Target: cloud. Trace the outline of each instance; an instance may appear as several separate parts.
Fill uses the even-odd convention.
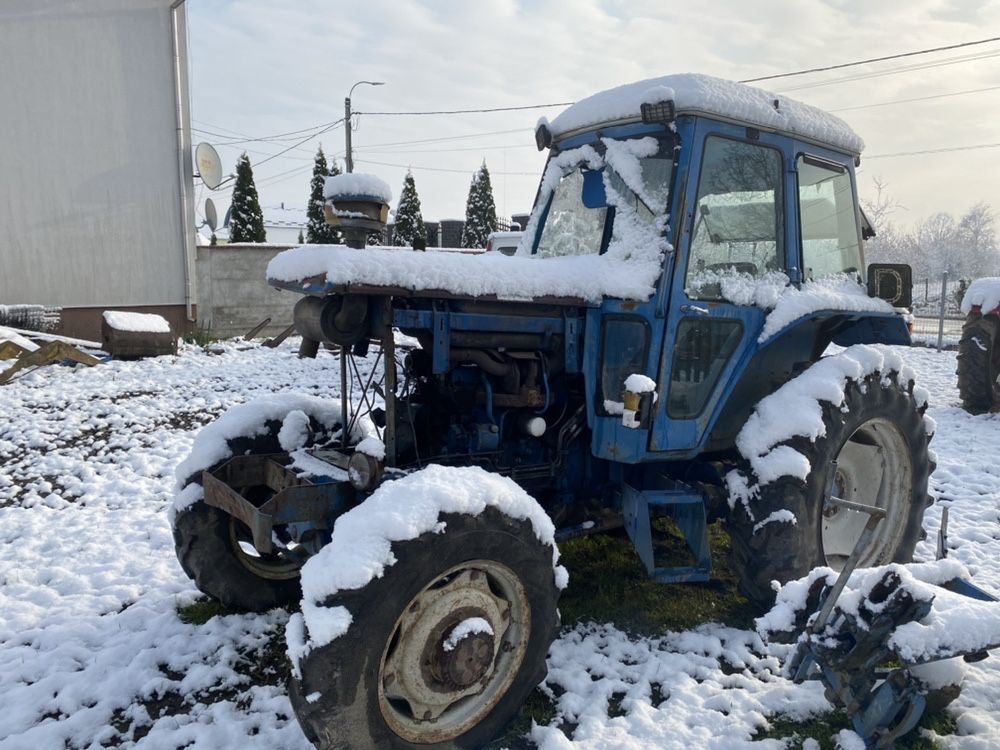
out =
[[[499,107],[574,100],[615,84],[671,72],[698,71],[735,79],[815,67],[983,37],[1000,21],[1000,6],[968,0],[915,0],[905,5],[848,0],[781,2],[734,0],[684,5],[653,0],[504,0],[417,2],[401,0],[333,1],[207,0],[188,4],[194,125],[202,130],[260,135],[301,129],[343,117],[343,98],[356,80],[385,80],[382,87],[358,86],[352,101],[356,112]],[[556,107],[550,111],[420,117],[360,116],[354,136],[357,170],[373,171],[397,188],[411,166],[427,218],[462,217],[470,176],[485,157],[492,173],[498,208],[509,213],[530,210],[544,158],[533,147],[532,129],[539,114],[557,115]],[[769,81],[766,86],[829,109],[999,85],[993,59],[980,56],[1000,49],[992,45],[822,74]],[[870,155],[987,142],[1000,100],[999,91],[909,104],[848,111],[843,114],[867,142]],[[865,162],[863,175],[882,175],[915,220],[935,210],[960,211],[989,195],[985,174],[996,169],[999,150]],[[257,174],[264,203],[304,204],[315,141],[261,166]],[[960,63],[810,88],[801,85],[908,65],[925,64],[958,57],[973,58]],[[256,163],[291,142],[238,144],[219,148],[231,165],[245,146]],[[320,138],[327,152],[342,157],[344,133],[338,128]]]

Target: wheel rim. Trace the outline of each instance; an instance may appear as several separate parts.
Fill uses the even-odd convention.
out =
[[[240,521],[230,516],[229,530],[230,542],[234,555],[240,564],[259,577],[270,580],[280,581],[294,579],[300,574],[301,563],[285,558],[280,552],[281,547],[275,546],[280,551],[274,554],[263,555],[254,548],[250,529]]]
[[[879,418],[864,423],[852,434],[840,449],[833,470],[832,495],[837,498],[883,509],[887,513],[861,554],[858,565],[864,567],[885,561],[893,555],[905,531],[906,513],[911,501],[913,486],[912,459],[905,439],[899,429],[888,420]],[[869,518],[868,514],[834,505],[827,500],[823,506],[822,543],[826,564],[837,570],[841,569],[854,549]]]
[[[530,608],[523,585],[513,570],[495,561],[476,560],[453,567],[436,578],[407,603],[388,637],[379,665],[378,698],[382,715],[389,727],[403,739],[420,745],[451,740],[477,726],[506,694],[524,661],[530,632]],[[456,625],[469,620],[488,623],[490,634],[481,629],[456,640]],[[450,648],[444,646],[451,635]]]

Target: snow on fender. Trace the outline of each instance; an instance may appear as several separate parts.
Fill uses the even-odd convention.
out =
[[[384,483],[363,503],[337,519],[330,543],[304,565],[301,576],[303,595],[301,613],[293,614],[286,629],[288,654],[294,675],[299,678],[299,660],[312,650],[323,646],[346,633],[353,621],[351,613],[343,606],[326,606],[326,602],[340,591],[360,589],[376,578],[381,578],[396,561],[392,543],[416,539],[427,532],[444,533],[447,525],[440,518],[443,514],[454,513],[477,516],[491,507],[514,519],[529,521],[539,542],[551,547],[553,576],[557,587],[562,590],[568,583],[568,572],[560,565],[554,524],[539,504],[511,479],[474,467],[448,467],[433,465],[400,479]]]
[[[927,391],[914,385],[914,374],[891,349],[858,344],[832,356],[824,357],[759,402],[735,439],[744,462],[726,475],[730,509],[727,520],[733,547],[734,567],[740,577],[740,589],[761,607],[773,602],[772,582],[796,579],[819,565],[841,566],[859,541],[861,528],[846,502],[882,508],[887,514],[861,552],[861,566],[909,561],[920,535],[923,512],[931,500],[926,490],[934,462],[927,446],[936,426],[926,414]]]

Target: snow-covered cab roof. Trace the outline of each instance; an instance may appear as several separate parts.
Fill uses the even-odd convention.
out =
[[[550,123],[540,120],[539,126],[545,125],[555,141],[602,125],[623,124],[642,121],[641,105],[654,105],[671,101],[676,114],[700,114],[719,119],[748,124],[767,130],[778,131],[857,155],[864,149],[864,142],[842,119],[820,109],[781,95],[748,85],[700,74],[674,74],[623,85],[594,94],[571,105]]]

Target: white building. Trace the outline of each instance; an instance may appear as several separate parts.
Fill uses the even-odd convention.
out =
[[[4,0],[0,5],[0,128],[0,304],[33,303],[63,307],[63,332],[94,339],[99,328],[101,311],[110,308],[156,312],[168,318],[176,330],[195,318],[194,228],[184,0]]]

